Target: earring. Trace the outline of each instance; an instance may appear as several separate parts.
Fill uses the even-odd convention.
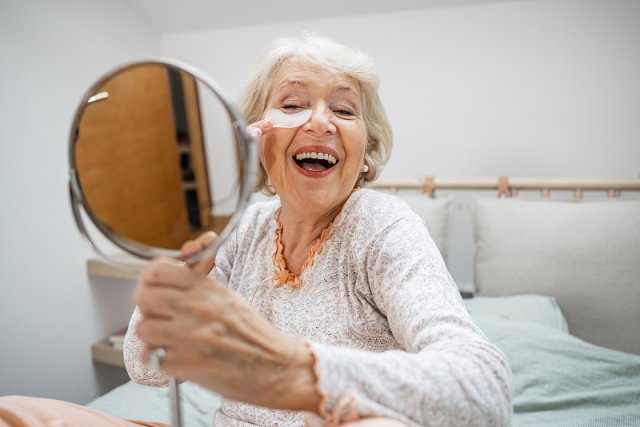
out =
[[[267,181],[266,184],[267,190],[270,194],[271,195],[275,195],[277,194],[274,187],[273,186],[270,180],[271,179],[267,177]]]
[[[362,173],[367,173],[369,169],[368,165],[364,164],[362,168]]]

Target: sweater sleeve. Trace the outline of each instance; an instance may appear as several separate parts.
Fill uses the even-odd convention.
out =
[[[123,346],[123,353],[126,370],[130,378],[136,383],[149,386],[162,387],[168,386],[169,382],[168,377],[162,371],[153,369],[147,366],[146,362],[142,360],[141,355],[144,348],[144,344],[136,334],[135,331],[138,322],[143,318],[136,307],[130,320]]]
[[[318,387],[323,399],[320,410],[328,418],[336,422],[362,417],[378,416],[393,418],[414,426],[508,426],[511,419],[511,373],[504,354],[492,344],[473,322],[463,303],[457,288],[424,225],[418,217],[404,217],[386,228],[374,238],[365,259],[366,276],[374,304],[387,318],[391,331],[402,349],[377,353],[318,343],[308,344],[314,356]]]

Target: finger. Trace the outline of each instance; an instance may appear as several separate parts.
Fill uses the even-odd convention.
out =
[[[208,244],[200,243],[197,241],[188,241],[183,244],[181,249],[182,255],[181,253],[182,259],[184,259],[189,263],[191,259],[202,251]],[[215,264],[215,257],[208,257],[196,263],[188,266],[191,270],[197,272],[202,275],[207,275],[212,269]]]
[[[183,349],[176,347],[169,348],[159,347],[145,346],[140,355],[140,360],[147,362],[150,358],[151,354],[158,348],[163,348],[163,357],[158,368],[166,374],[174,376],[179,382],[188,381],[193,381],[194,379],[202,376],[202,365],[206,366],[208,372],[217,372],[222,373],[224,369],[228,370],[229,364],[220,363],[215,359],[200,352],[192,351],[183,351]]]
[[[183,258],[187,258],[192,255],[201,250],[205,247],[212,243],[217,237],[217,233],[212,231],[208,231],[203,233],[193,240],[189,240],[184,243],[181,248],[181,254]]]
[[[140,287],[151,286],[164,286],[182,289],[190,289],[200,277],[196,275],[189,269],[175,261],[164,258],[159,258],[150,262],[144,269],[140,277]]]
[[[251,134],[256,137],[260,137],[265,135],[273,129],[273,124],[269,119],[264,119],[249,125],[248,129]]]
[[[161,319],[149,319],[145,318],[138,323],[135,331],[138,337],[150,348],[179,348],[182,353],[194,352],[202,352],[206,349],[219,349],[221,352],[230,346],[224,341],[232,341],[226,328],[222,323],[217,321],[205,322],[187,323]]]
[[[201,249],[201,245],[195,240],[189,240],[184,243],[183,244],[180,249],[181,253],[181,257],[182,259],[186,259],[192,256],[196,253]]]
[[[173,318],[179,313],[179,301],[184,295],[183,289],[177,289],[168,287],[152,286],[141,286],[136,289],[134,296],[134,302],[142,316],[146,317]]]
[[[174,350],[174,356],[181,359],[188,358],[202,358],[210,360],[215,359],[221,361],[247,361],[255,359],[257,348],[229,330],[220,322],[206,322],[185,331],[184,326],[175,322],[158,320],[146,320],[139,322],[136,328],[136,333],[145,344],[142,360],[146,360],[153,349],[158,348],[169,350]]]
[[[163,348],[171,348],[178,347],[185,333],[182,326],[178,322],[168,319],[151,318],[145,317],[137,323],[135,332],[138,337],[145,343],[147,347],[154,348],[162,347]]]
[[[203,247],[208,245],[214,240],[217,238],[218,234],[213,231],[207,231],[199,236],[196,240],[196,242],[197,242],[203,246]]]
[[[214,231],[207,231],[194,240],[187,241],[183,245],[181,249],[183,259],[188,259],[204,249],[212,243],[218,236]],[[212,269],[215,264],[215,258],[210,257],[190,266],[191,269],[203,275],[207,275]]]
[[[201,261],[196,264],[191,266],[190,268],[194,271],[205,276],[209,274],[215,265],[215,259],[213,258],[208,258],[202,261]]]

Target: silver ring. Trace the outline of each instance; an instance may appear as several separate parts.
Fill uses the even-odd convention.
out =
[[[155,349],[151,351],[148,358],[147,363],[148,368],[155,370],[161,370],[161,365],[164,360],[166,356],[166,350],[160,347]]]

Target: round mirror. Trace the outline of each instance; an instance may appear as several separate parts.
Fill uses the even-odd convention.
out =
[[[202,251],[189,257],[189,262],[212,256],[238,220],[253,189],[255,177],[254,143],[244,121],[216,84],[200,72],[177,62],[164,60],[141,62],[118,68],[101,78],[83,97],[73,122],[70,138],[70,194],[75,219],[82,233],[98,253],[104,256],[88,233],[81,214],[81,208],[101,233],[116,245],[132,255],[147,259],[162,255],[179,259],[182,244],[208,231],[215,231],[220,237]]]

